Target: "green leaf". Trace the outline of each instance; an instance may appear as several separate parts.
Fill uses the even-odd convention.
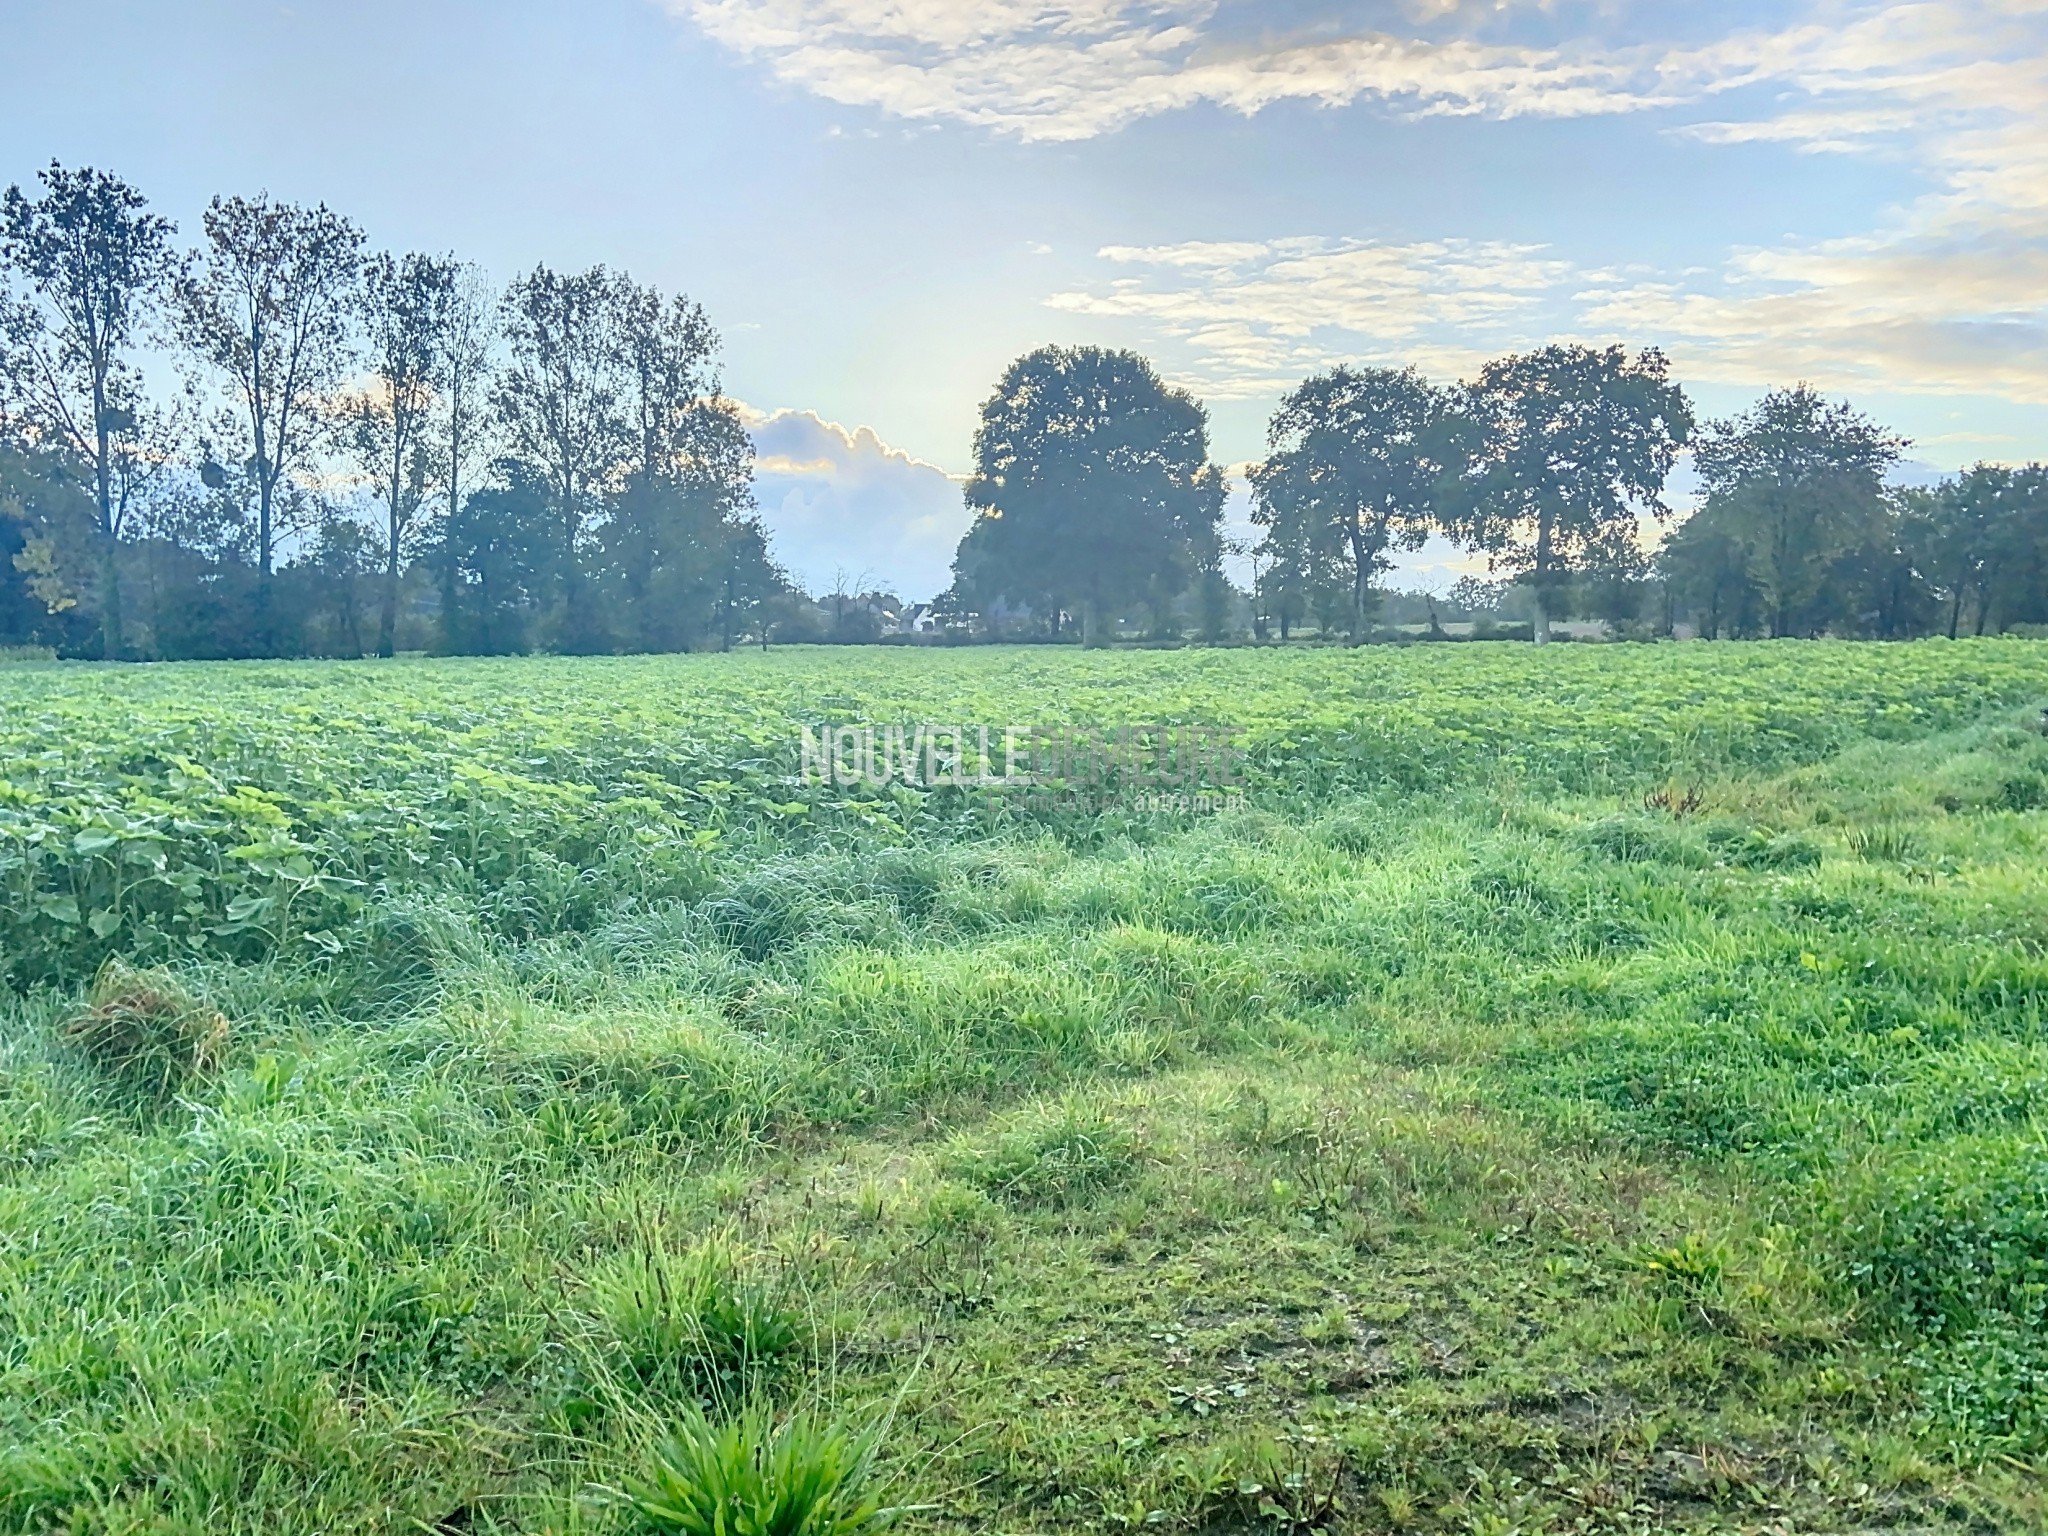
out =
[[[230,924],[247,923],[258,915],[267,911],[273,904],[273,898],[265,896],[244,896],[233,899],[226,908],[225,917]]]
[[[40,913],[63,925],[75,925],[81,921],[81,913],[76,899],[70,895],[58,896],[45,895],[36,898],[36,906]]]
[[[91,914],[87,921],[89,927],[95,937],[105,939],[121,926],[122,920],[118,913],[103,909]]]

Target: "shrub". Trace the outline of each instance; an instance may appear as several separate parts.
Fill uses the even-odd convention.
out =
[[[876,1468],[881,1426],[854,1432],[835,1422],[798,1414],[777,1423],[766,1409],[756,1405],[728,1422],[713,1425],[700,1411],[689,1410],[675,1434],[659,1448],[646,1475],[628,1484],[622,1499],[645,1531],[667,1536],[860,1536],[889,1528],[908,1511],[885,1504]]]

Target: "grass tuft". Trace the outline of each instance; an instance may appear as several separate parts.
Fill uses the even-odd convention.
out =
[[[628,1484],[622,1500],[642,1531],[660,1536],[863,1536],[889,1529],[908,1511],[887,1504],[876,1465],[881,1436],[880,1426],[855,1431],[832,1419],[799,1413],[777,1420],[768,1408],[757,1405],[720,1424],[694,1409],[686,1411],[676,1432],[656,1451],[645,1474]]]
[[[680,1254],[648,1241],[618,1255],[598,1270],[591,1284],[591,1304],[627,1368],[646,1381],[678,1374],[701,1385],[730,1390],[796,1356],[807,1343],[807,1327],[780,1289],[751,1276],[728,1240],[715,1236]]]
[[[107,963],[88,996],[86,1009],[64,1022],[63,1033],[97,1068],[138,1096],[151,1099],[169,1096],[195,1081],[215,1075],[223,1064],[232,1032],[224,1014],[198,1002],[174,977],[160,970],[136,970],[118,961]]]

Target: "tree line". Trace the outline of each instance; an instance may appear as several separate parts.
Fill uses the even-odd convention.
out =
[[[371,252],[355,224],[333,211],[256,197],[215,197],[192,248],[118,176],[51,165],[32,193],[10,186],[0,211],[0,577],[0,643],[38,641],[101,657],[392,653],[403,645],[462,652],[692,648],[736,643],[789,591],[752,509],[752,442],[718,378],[718,337],[701,307],[600,266],[576,273],[535,266],[500,291],[452,256]],[[150,389],[144,365],[176,367],[178,387]]]
[[[718,336],[701,306],[600,266],[576,273],[536,266],[500,290],[452,255],[376,253],[343,215],[260,196],[214,198],[191,247],[118,176],[54,165],[0,199],[0,639],[113,658],[704,649],[759,638],[873,640],[904,606],[883,592],[804,597],[777,566],[753,506],[753,444],[717,373]],[[1488,363],[1469,381],[1440,386],[1413,369],[1333,367],[1283,399],[1250,480],[1256,539],[1239,549],[1222,532],[1228,480],[1211,458],[1206,409],[1131,351],[1046,347],[1014,362],[982,409],[966,500],[974,515],[935,613],[955,632],[990,638],[1207,638],[1370,637],[1387,612],[1394,557],[1439,535],[1485,557],[1494,583],[1464,583],[1460,606],[1524,611],[1539,643],[1561,618],[1597,616],[1618,632],[1672,632],[1681,622],[1710,637],[1990,633],[2048,621],[2048,470],[1981,465],[1928,489],[1888,485],[1907,441],[1804,385],[1774,392],[1734,418],[1701,421],[1660,352],[1559,344]],[[1666,486],[1685,452],[1702,486],[1696,510],[1675,519]],[[1228,575],[1240,555],[1254,572],[1249,593]]]
[[[1250,469],[1254,526],[1251,620],[1256,639],[1370,634],[1388,595],[1379,587],[1395,556],[1439,535],[1486,558],[1494,583],[1461,582],[1458,606],[1522,607],[1540,644],[1559,618],[1598,617],[1618,632],[1670,633],[1682,621],[1706,637],[1975,635],[2048,622],[2048,468],[1980,465],[1931,489],[1886,484],[1908,442],[1804,384],[1777,391],[1731,419],[1700,421],[1662,353],[1558,344],[1486,364],[1471,381],[1440,387],[1413,369],[1337,367],[1307,380],[1285,398],[1270,423],[1267,457]],[[1204,410],[1131,353],[1048,348],[1014,364],[983,411],[968,498],[980,514],[959,548],[948,605],[1036,618],[1043,629],[1075,616],[1085,642],[1131,626],[1167,635],[1189,620],[1212,639],[1224,637],[1223,472],[1210,463]],[[1665,488],[1687,449],[1701,485],[1697,507],[1657,543],[1645,533],[1674,519]]]

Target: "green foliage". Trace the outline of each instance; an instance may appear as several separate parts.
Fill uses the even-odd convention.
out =
[[[1285,399],[1269,427],[1270,458],[1253,469],[1254,522],[1267,530],[1257,552],[1270,563],[1261,581],[1278,597],[1288,623],[1295,596],[1318,596],[1318,587],[1349,576],[1349,629],[1356,638],[1369,623],[1368,598],[1371,583],[1391,567],[1389,550],[1417,549],[1443,521],[1446,484],[1456,472],[1457,433],[1450,396],[1412,370],[1337,368],[1306,381]]]
[[[0,961],[12,985],[81,984],[112,954],[140,964],[203,958],[358,966],[386,905],[424,902],[491,936],[516,941],[575,931],[725,889],[715,921],[754,958],[828,931],[886,943],[864,906],[868,875],[831,897],[810,866],[779,868],[722,850],[899,844],[1013,823],[1002,791],[968,788],[922,795],[806,788],[796,776],[797,726],[819,662],[801,653],[743,657],[426,663],[395,670],[306,664],[121,673],[10,671],[0,677]],[[1197,719],[1241,728],[1253,795],[1280,808],[1376,789],[1441,790],[1507,774],[1539,789],[1601,790],[1689,774],[1765,770],[1814,760],[1866,733],[1895,738],[1955,725],[2039,687],[2029,642],[1871,652],[1844,645],[1723,656],[1693,648],[1583,652],[1541,659],[1511,648],[1457,647],[1454,654],[1382,653],[1366,668],[1336,654],[1217,654],[1192,665],[1169,654],[945,653],[910,671],[887,657],[836,657],[831,717],[1032,719],[1054,698],[1078,719]],[[890,902],[914,924],[932,881],[931,857],[905,848]],[[2029,762],[1978,792],[2022,808],[2041,769]],[[1052,812],[1031,817],[1081,837],[1104,822]]]
[[[894,1526],[905,1512],[884,1502],[876,1466],[880,1429],[852,1430],[828,1419],[798,1413],[777,1421],[765,1407],[754,1407],[723,1423],[713,1423],[696,1410],[688,1410],[674,1435],[657,1450],[647,1472],[627,1486],[624,1501],[638,1519],[640,1529],[663,1536],[862,1536]]]
[[[1187,393],[1164,385],[1148,362],[1134,353],[1048,346],[1014,362],[983,409],[975,440],[976,471],[966,490],[968,504],[981,514],[961,545],[955,571],[976,602],[1066,608],[1080,619],[1086,644],[1107,643],[1106,624],[1124,604],[1172,599],[1217,561],[1225,484],[1222,470],[1208,462],[1207,411]]]
[[[1447,529],[1487,552],[1493,567],[1525,576],[1537,599],[1536,641],[1545,642],[1560,586],[1576,571],[1592,570],[1626,577],[1637,565],[1637,521],[1642,509],[1664,516],[1664,482],[1693,429],[1692,409],[1682,389],[1670,379],[1666,357],[1652,349],[1631,360],[1624,349],[1559,344],[1486,364],[1467,391],[1468,442],[1455,459],[1465,480],[1452,502]]]
[[[6,1529],[298,1532],[389,1527],[552,1532],[654,1518],[589,1490],[633,1487],[672,1511],[752,1477],[747,1509],[779,1508],[770,1413],[736,1443],[709,1424],[664,1477],[651,1450],[694,1403],[807,1403],[826,1430],[901,1396],[886,1450],[962,1529],[1129,1527],[1725,1529],[1757,1512],[1803,1529],[2027,1529],[2048,1359],[2040,1129],[2048,1095],[2042,810],[2015,808],[2005,787],[2044,770],[2035,647],[2000,641],[1901,647],[1450,648],[1298,655],[939,653],[8,672],[4,676],[7,989],[0,1006],[0,1517]],[[1253,751],[1251,804],[1225,816],[1022,818],[980,788],[901,798],[794,783],[794,719],[1020,716],[1050,697],[1073,719],[1237,719]],[[155,861],[210,915],[178,930]],[[289,902],[237,930],[222,909],[276,888]]]
[[[778,1290],[749,1275],[728,1243],[714,1237],[681,1254],[649,1240],[627,1250],[600,1267],[591,1280],[591,1305],[629,1369],[646,1379],[677,1370],[711,1385],[731,1386],[790,1359],[805,1345],[805,1325]]]

